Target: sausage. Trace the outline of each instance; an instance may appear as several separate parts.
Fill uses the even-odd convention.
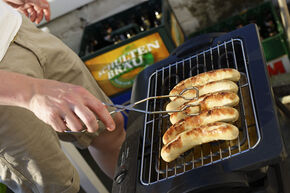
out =
[[[220,122],[215,122],[217,123],[212,123],[207,125],[196,128],[193,128],[189,130],[185,131],[181,133],[177,136],[170,142],[161,148],[161,156],[164,161],[169,162],[173,161],[175,159],[183,153],[196,146],[201,144],[219,140],[233,140],[237,138],[239,134],[239,131],[237,127],[231,124]]]
[[[199,97],[202,97],[207,94],[212,93],[223,91],[227,91],[236,93],[238,92],[238,88],[237,84],[231,81],[227,80],[223,80],[219,81],[211,82],[210,83],[200,86],[196,87],[199,89]],[[191,99],[195,97],[196,97],[196,90],[188,90],[181,95],[186,98],[186,99],[179,97],[175,98],[174,100],[167,104],[166,109],[168,111],[175,109],[176,109],[185,103],[189,101],[187,99]]]
[[[222,80],[230,80],[235,82],[239,81],[240,77],[240,73],[237,70],[229,68],[225,68],[223,69],[219,69],[206,72],[202,73],[184,80],[180,82],[171,90],[169,94],[172,95],[177,95],[185,89],[193,86],[199,86],[212,82]],[[177,97],[170,97],[171,101],[172,100]]]
[[[212,109],[212,108],[222,106],[227,106],[231,107],[236,106],[239,102],[239,98],[237,94],[230,92],[216,92],[218,93],[213,93],[205,95],[205,96],[200,99],[192,100],[177,108],[177,110],[185,109],[181,112],[176,112],[171,114],[170,117],[170,122],[173,124],[183,119],[191,114],[193,114],[201,112]],[[197,106],[192,106],[185,108],[188,105],[199,105]]]
[[[187,130],[200,127],[208,124],[221,121],[222,122],[235,122],[237,119],[238,121],[239,113],[235,108],[229,107],[217,107],[210,110],[202,112],[199,115],[186,117],[186,118],[174,124],[170,127],[167,130],[164,134],[162,138],[163,143],[166,144],[173,140],[177,135]]]

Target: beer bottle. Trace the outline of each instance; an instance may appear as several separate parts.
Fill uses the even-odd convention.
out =
[[[140,17],[140,31],[145,31],[149,30],[151,26],[151,22],[149,20],[148,16],[146,12],[143,12],[141,16]]]
[[[154,11],[155,18],[154,21],[154,26],[157,27],[161,24],[161,20],[162,14],[160,12],[156,11]]]
[[[113,44],[112,38],[111,35],[112,29],[111,27],[107,25],[108,26],[105,26],[100,35],[101,38],[102,36],[101,41],[101,47],[105,47],[109,45]]]
[[[121,42],[120,36],[119,35],[115,35],[114,34],[113,39],[114,44],[119,44],[117,43]]]
[[[153,21],[155,27],[159,26],[161,23],[162,15],[161,10],[161,6],[159,5],[155,5],[153,11],[154,18],[153,16],[154,23]]]
[[[126,32],[126,36],[128,40],[129,39],[134,36],[136,35],[136,34],[135,30],[131,29],[130,30]]]
[[[264,24],[266,27],[267,33],[268,31],[268,36],[271,37],[277,34],[276,26],[275,23],[273,15],[269,12],[265,18]]]

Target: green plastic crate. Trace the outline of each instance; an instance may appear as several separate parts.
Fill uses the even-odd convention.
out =
[[[82,59],[102,89],[110,98],[115,97],[130,90],[133,84],[136,75],[146,67],[168,57],[171,51],[183,43],[186,37],[168,1],[169,0],[148,0],[131,7],[102,20],[92,23],[85,27],[82,38],[79,55]],[[151,19],[151,25],[149,29],[143,31],[140,27],[140,17],[147,14],[149,19],[152,17],[153,10],[158,10],[162,16],[157,26]],[[101,38],[99,42],[103,42],[104,37],[109,34],[111,44],[106,45],[107,42],[98,46],[92,51],[88,51],[89,46],[92,45],[92,37]],[[130,30],[134,31],[134,36],[120,41],[115,41],[114,37],[126,34]],[[114,42],[112,45],[112,38]]]
[[[237,15],[233,16],[222,21],[214,25],[197,32],[190,34],[189,37],[193,37],[203,33],[218,32],[227,32],[232,31],[244,25],[252,23],[256,23],[260,29],[267,16],[271,16],[273,18],[274,24],[276,28],[276,34],[270,37],[264,37],[260,30],[260,35],[266,61],[270,61],[286,54],[289,55],[289,48],[286,40],[286,34],[279,19],[277,15],[274,7],[271,2],[265,2],[256,7],[246,10]]]
[[[86,26],[83,33],[80,47],[79,56],[84,60],[100,54],[109,51],[127,43],[143,37],[153,33],[157,32],[161,35],[164,42],[169,51],[171,51],[184,42],[185,35],[168,1],[169,0],[150,0],[140,3],[121,12],[115,14],[109,17],[96,22],[90,24]],[[96,36],[104,36],[104,30],[107,26],[109,24],[113,26],[119,25],[120,19],[123,24],[121,28],[113,30],[112,34],[116,34],[121,33],[129,29],[135,30],[136,34],[133,38],[127,39],[116,44],[105,45],[93,53],[87,53],[86,48],[91,37]],[[143,13],[149,12],[155,8],[159,6],[162,17],[160,25],[156,27],[152,27],[148,30],[142,31],[138,30],[139,23],[135,21],[128,24],[128,21],[131,21],[133,16],[140,15]],[[172,34],[173,28],[175,26],[175,31],[179,32],[175,34]]]
[[[6,193],[7,187],[3,184],[0,183],[0,193]]]

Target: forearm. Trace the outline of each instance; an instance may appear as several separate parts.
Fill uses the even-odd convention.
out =
[[[122,116],[120,112],[114,115],[114,120],[116,124],[116,129],[112,132],[106,132],[108,131],[103,132],[100,136],[96,137],[92,143],[89,147],[89,150],[91,154],[94,159],[98,164],[103,171],[111,178],[113,178],[113,177],[117,163],[119,153],[126,136],[126,133],[123,126],[124,126],[124,121]]]
[[[98,122],[96,116],[105,124],[108,130],[115,130],[115,124],[107,109],[105,108],[104,104],[84,88],[80,86],[53,80],[35,78],[19,74],[0,70],[0,105],[11,105],[25,108],[31,111],[40,119],[51,126],[57,131],[62,132],[68,129],[75,131],[79,131],[83,130],[83,124],[85,125],[88,132],[96,132],[98,128]]]
[[[9,105],[23,107],[27,108],[27,106],[32,95],[33,91],[35,87],[35,78],[11,72],[0,70],[0,83],[1,81],[0,88],[0,105]]]

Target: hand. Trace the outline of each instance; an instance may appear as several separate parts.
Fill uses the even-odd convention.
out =
[[[35,81],[34,88],[27,106],[27,108],[33,112],[37,117],[53,127],[55,131],[62,132],[69,129],[73,131],[81,131],[86,128],[88,132],[93,132],[97,131],[98,127],[98,122],[96,116],[103,122],[109,131],[115,130],[115,124],[113,120],[105,106],[101,102],[85,89],[79,86],[74,85],[50,80],[43,79],[39,79]],[[84,129],[83,125],[86,127]]]
[[[17,9],[22,13],[29,17],[31,21],[37,23],[35,24],[39,24],[43,18],[44,16],[47,21],[51,20],[50,19],[50,10],[49,3],[46,1],[48,0],[3,0],[7,3],[13,7]]]

